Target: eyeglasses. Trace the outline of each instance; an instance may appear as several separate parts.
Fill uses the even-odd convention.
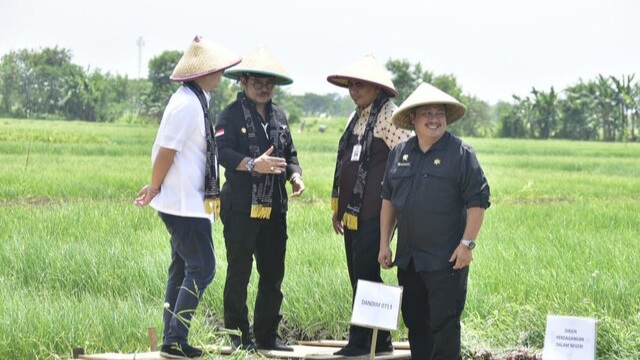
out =
[[[276,85],[274,80],[267,80],[264,82],[252,80],[247,81],[252,85],[255,90],[263,90],[261,89],[265,88],[268,90],[273,90],[275,86]]]

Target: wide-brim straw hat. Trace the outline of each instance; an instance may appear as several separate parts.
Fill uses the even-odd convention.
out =
[[[336,73],[328,76],[327,81],[335,85],[342,87],[348,87],[349,82],[362,81],[374,84],[379,86],[391,97],[395,97],[399,95],[392,81],[388,71],[381,65],[373,55],[370,54],[362,58],[337,71]]]
[[[239,63],[242,59],[240,56],[225,48],[199,36],[196,36],[175,67],[170,77],[171,81],[188,81],[217,72],[224,70]]]
[[[273,56],[265,46],[259,46],[251,51],[240,63],[240,64],[232,69],[225,71],[224,76],[238,81],[244,73],[266,76],[274,76],[276,85],[289,85],[293,82],[285,68]]]
[[[401,105],[396,111],[392,117],[393,124],[403,129],[414,130],[414,126],[410,118],[411,111],[420,106],[434,104],[441,104],[446,106],[446,116],[447,124],[450,124],[460,119],[466,112],[466,106],[461,103],[453,97],[437,88],[427,83],[421,83],[414,91]]]

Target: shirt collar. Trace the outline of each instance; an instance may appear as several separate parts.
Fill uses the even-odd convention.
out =
[[[451,136],[451,134],[446,130],[442,137],[431,146],[427,152],[434,150],[443,150],[446,146]],[[422,153],[421,149],[420,149],[417,134],[408,140],[411,141],[409,145],[413,151],[417,151]]]
[[[358,115],[359,119],[368,119],[371,111],[372,110],[373,102],[370,104],[365,108],[360,110],[357,106],[356,108],[356,112]]]

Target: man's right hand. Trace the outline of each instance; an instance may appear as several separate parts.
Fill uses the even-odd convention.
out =
[[[255,159],[254,164],[254,171],[263,174],[278,174],[285,173],[287,164],[286,159],[278,157],[274,157],[270,156],[274,151],[274,147],[272,145],[270,148],[257,158]]]
[[[380,265],[383,269],[389,269],[393,267],[392,260],[392,252],[390,247],[388,246],[384,247],[384,246],[380,249],[378,257],[378,261]]]
[[[146,185],[139,191],[138,195],[134,201],[134,204],[138,206],[147,206],[158,193],[159,195],[160,189],[152,189],[150,185]]]
[[[332,223],[335,233],[338,234],[343,235],[344,233],[344,226],[341,220],[338,220],[337,216],[337,212],[333,212],[332,217]]]

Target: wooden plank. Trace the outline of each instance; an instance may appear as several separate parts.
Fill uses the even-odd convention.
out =
[[[294,350],[293,352],[268,350],[259,350],[260,355],[268,358],[283,359],[310,359],[321,360],[346,359],[342,356],[337,356],[332,354],[341,347],[320,346],[298,345],[290,345]],[[409,350],[403,350],[397,349],[391,354],[376,357],[376,359],[385,360],[391,360],[410,359],[411,355]],[[214,346],[208,346],[207,350],[217,350],[218,353],[224,354],[228,352],[230,348],[224,349],[217,348]]]
[[[344,359],[344,357],[332,355],[340,347],[296,345],[293,345],[294,352],[266,350],[259,350],[260,355],[267,358],[278,359],[302,359],[325,360]],[[133,354],[111,353],[87,355],[80,355],[78,359],[85,360],[163,360],[158,351],[154,352],[138,353]],[[410,351],[406,350],[395,350],[392,354],[376,357],[376,359],[383,360],[398,360],[411,358]],[[230,347],[222,347],[213,345],[204,346],[206,351],[223,355],[228,355],[234,352]],[[254,357],[259,359],[259,356]]]
[[[80,355],[78,359],[85,360],[167,360],[160,357],[160,352],[156,351],[157,352],[139,353],[130,354],[114,353],[97,354],[87,355]]]
[[[317,346],[321,346],[336,347],[340,348],[347,345],[347,340],[309,340],[307,341],[297,341],[298,345]],[[409,342],[408,341],[404,342],[393,342],[394,349],[406,350],[410,350]]]

